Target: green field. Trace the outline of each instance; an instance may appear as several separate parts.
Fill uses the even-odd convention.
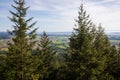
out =
[[[49,36],[50,40],[52,41],[54,46],[59,49],[66,49],[68,45],[69,40],[69,36]],[[4,51],[5,50],[6,52],[7,48],[5,48],[8,41],[8,39],[1,39],[0,42],[0,49]],[[120,40],[110,40],[111,44],[116,45],[118,45],[120,42]],[[38,35],[36,40],[40,41],[38,40],[40,40],[40,35],[39,37]]]
[[[120,43],[120,40],[110,40],[110,42],[116,42]]]

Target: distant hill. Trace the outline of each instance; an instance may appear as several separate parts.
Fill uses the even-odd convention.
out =
[[[112,32],[107,34],[110,40],[120,40],[120,32]]]
[[[48,36],[69,36],[73,33],[70,32],[47,32]],[[108,36],[110,40],[120,40],[120,32],[110,32],[105,34],[109,35]],[[6,32],[0,32],[0,39],[9,39],[10,37],[10,35]],[[42,33],[37,33],[39,37],[40,36],[41,36]]]
[[[10,37],[10,35],[6,32],[0,32],[0,39],[9,39]]]

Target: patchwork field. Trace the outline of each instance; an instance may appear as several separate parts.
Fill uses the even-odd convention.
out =
[[[60,33],[55,34],[57,33],[48,33],[50,39],[53,43],[53,47],[56,48],[56,49],[61,51],[64,52],[64,51],[67,47],[69,42],[70,32],[69,33],[65,32],[65,33],[62,32]],[[9,35],[8,34],[4,32],[5,33],[0,33],[0,50],[2,51],[6,51],[7,49],[7,43],[10,39],[9,40]],[[120,42],[120,34],[119,36],[117,32],[117,34],[115,33],[113,34],[109,34],[108,36],[112,45],[114,45],[118,46]],[[37,40],[39,41],[40,39],[41,34],[38,34]],[[1,37],[4,35],[5,35],[5,37]]]

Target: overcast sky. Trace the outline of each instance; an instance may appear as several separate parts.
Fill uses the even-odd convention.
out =
[[[48,32],[59,32],[72,31],[75,23],[74,19],[77,19],[78,13],[78,9],[81,3],[81,1],[84,5],[84,7],[88,14],[90,14],[90,17],[95,24],[98,25],[100,22],[105,29],[105,31],[120,31],[120,0],[26,0],[26,5],[31,7],[30,8],[28,11],[27,17],[34,17],[33,21],[37,21],[37,24],[34,26],[39,28],[38,31],[39,32],[44,31],[44,30]],[[11,30],[12,28],[12,24],[8,18],[7,17],[12,15],[9,12],[9,10],[14,10],[11,6],[11,4],[14,4],[12,0],[0,0],[0,31],[6,31],[7,29]]]

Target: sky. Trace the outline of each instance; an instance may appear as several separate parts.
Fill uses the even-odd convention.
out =
[[[76,23],[74,19],[77,19],[79,7],[82,2],[84,4],[84,8],[90,16],[90,19],[97,25],[99,25],[101,22],[103,29],[104,27],[105,31],[111,32],[112,31],[120,31],[120,0],[26,0],[26,6],[30,6],[30,7],[27,14],[27,18],[34,17],[33,21],[31,22],[37,21],[36,25],[33,27],[37,28],[35,27],[40,28],[36,31],[39,32],[43,31],[50,32],[69,32],[73,31],[74,25]],[[9,10],[14,11],[15,11],[11,6],[11,4],[14,4],[13,0],[0,0],[0,31],[5,31],[14,29],[12,27],[13,23],[7,18],[12,16],[9,12]]]

